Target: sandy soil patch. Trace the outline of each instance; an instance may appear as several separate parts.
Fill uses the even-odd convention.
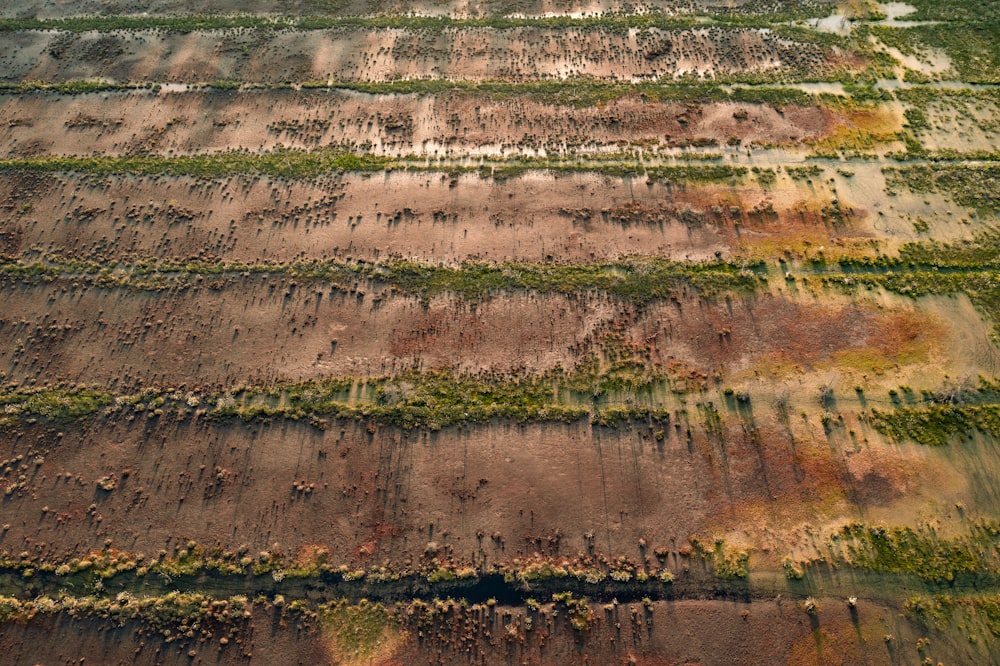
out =
[[[328,145],[392,156],[444,156],[581,154],[615,152],[637,144],[647,153],[696,146],[718,151],[723,144],[795,145],[824,137],[837,121],[837,115],[819,108],[787,106],[781,110],[759,105],[650,103],[631,97],[588,108],[556,106],[521,98],[493,99],[484,96],[444,95],[425,97],[413,95],[365,95],[345,91],[275,91],[93,94],[70,96],[35,94],[0,96],[0,149],[10,156],[75,155],[188,154],[229,150],[272,151],[279,148],[312,149]]]
[[[88,179],[71,176],[0,174],[9,194],[0,203],[9,218],[0,251],[13,258],[34,250],[84,256],[111,262],[152,256],[183,259],[198,255],[247,262],[342,257],[373,259],[401,257],[448,263],[464,260],[597,261],[640,255],[699,261],[739,254],[774,256],[784,249],[800,252],[811,242],[815,249],[843,240],[870,238],[876,219],[844,199],[833,205],[837,193],[823,187],[802,186],[785,179],[767,190],[755,184],[683,185],[594,174],[531,173],[502,181],[471,175],[396,172],[323,178],[310,182],[285,182],[237,177],[218,182],[169,177]]]

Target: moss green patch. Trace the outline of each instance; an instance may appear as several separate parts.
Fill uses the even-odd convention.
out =
[[[146,89],[158,90],[160,85],[151,83],[139,84],[115,83],[97,80],[76,80],[59,83],[46,83],[38,81],[29,81],[17,83],[0,83],[0,94],[21,94],[35,92],[48,92],[71,95],[113,91],[128,91]]]
[[[125,174],[148,176],[160,175],[214,178],[238,174],[249,174],[291,179],[310,179],[323,174],[350,171],[362,172],[379,171],[390,165],[389,159],[370,155],[357,155],[335,148],[310,151],[285,150],[266,153],[224,152],[210,154],[169,157],[118,157],[104,156],[82,157],[48,157],[4,160],[0,161],[0,171],[74,172],[98,176]]]
[[[467,298],[480,299],[499,292],[518,290],[568,294],[595,290],[640,303],[677,296],[689,289],[707,296],[729,293],[751,293],[766,284],[762,262],[738,264],[719,261],[700,263],[673,262],[657,258],[637,258],[606,263],[574,264],[507,262],[496,264],[469,261],[455,267],[400,260],[374,263],[361,261],[320,260],[267,264],[208,262],[201,260],[175,262],[151,260],[113,268],[97,262],[53,256],[34,262],[0,261],[0,276],[26,283],[39,283],[65,278],[88,282],[99,287],[154,291],[192,287],[211,276],[215,288],[224,288],[229,282],[242,280],[251,275],[270,274],[350,289],[362,282],[390,285],[406,293],[428,298],[438,294],[453,293]]]
[[[907,600],[904,605],[905,614],[928,628],[944,630],[953,625],[960,624],[967,629],[971,621],[972,625],[978,624],[994,637],[1000,637],[1000,595],[987,593],[974,595],[952,595],[942,594],[931,596],[916,596]]]
[[[958,438],[975,430],[996,437],[1000,437],[1000,404],[966,406],[938,405],[902,408],[892,411],[872,410],[867,417],[869,422],[878,432],[897,441],[909,441],[930,446],[943,446]]]
[[[367,663],[392,643],[393,638],[399,631],[399,626],[384,605],[363,600],[357,604],[351,604],[345,600],[339,600],[320,606],[319,615],[323,633],[332,640],[335,654],[341,663]]]
[[[0,392],[0,406],[8,416],[40,417],[54,421],[65,421],[77,419],[92,415],[113,402],[113,395],[105,390],[86,387],[71,387],[67,388],[39,389],[35,390],[28,389]]]
[[[133,394],[114,394],[84,387],[25,390],[14,389],[0,393],[0,404],[5,410],[8,426],[18,419],[42,418],[57,422],[82,419],[104,414],[148,414],[153,417],[167,413],[190,414],[197,410],[212,420],[262,420],[277,419],[304,420],[322,428],[329,418],[356,419],[408,428],[438,429],[451,426],[500,419],[524,422],[568,422],[590,417],[594,424],[612,427],[639,419],[661,424],[670,422],[670,414],[663,406],[636,404],[638,396],[651,396],[654,391],[685,392],[684,379],[653,373],[637,367],[614,366],[600,371],[585,363],[581,371],[568,373],[559,369],[539,375],[514,375],[501,378],[480,378],[447,371],[413,372],[395,376],[363,379],[337,378],[245,388],[238,391],[204,394],[150,388]]]
[[[958,204],[970,207],[990,211],[995,214],[1000,213],[1000,163],[978,165],[972,164],[925,164],[882,168],[889,191],[899,188],[905,188],[915,192],[943,192],[952,196]]]
[[[985,522],[971,525],[968,534],[951,538],[940,537],[928,527],[923,528],[871,526],[856,522],[846,526],[832,537],[837,545],[839,563],[863,570],[882,573],[913,575],[928,583],[947,583],[964,576],[995,581],[1000,569],[997,548],[1000,544],[1000,526],[994,523]]]

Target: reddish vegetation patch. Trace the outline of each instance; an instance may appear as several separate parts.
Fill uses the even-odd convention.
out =
[[[807,369],[832,360],[838,352],[875,348],[880,355],[893,361],[920,350],[922,346],[935,342],[942,334],[942,330],[925,316],[912,312],[886,312],[866,305],[852,304],[839,306],[802,303],[779,297],[728,299],[724,302],[683,301],[671,306],[658,306],[648,311],[634,326],[630,335],[635,344],[652,339],[651,354],[662,363],[678,357],[708,372],[733,373],[770,359],[776,366],[795,365]]]

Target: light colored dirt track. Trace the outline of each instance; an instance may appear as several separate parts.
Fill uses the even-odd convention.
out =
[[[833,129],[838,117],[825,109],[788,106],[781,110],[759,105],[648,103],[631,97],[594,107],[575,108],[550,105],[521,98],[498,100],[476,96],[367,95],[347,92],[275,91],[156,93],[106,93],[71,96],[36,94],[0,96],[0,149],[9,156],[72,155],[186,154],[231,150],[270,151],[281,147],[307,149],[330,145],[388,155],[459,156],[563,153],[571,149],[583,154],[617,151],[637,144],[650,151],[706,144],[715,151],[732,141],[773,145],[791,144],[823,137]]]
[[[311,80],[380,81],[417,78],[518,81],[583,77],[628,82],[643,79],[671,78],[689,74],[700,76],[788,71],[806,66],[815,72],[829,71],[838,63],[819,46],[783,38],[767,30],[735,28],[704,28],[676,31],[551,30],[540,28],[519,28],[500,31],[484,28],[448,29],[438,33],[388,29],[373,31],[350,29],[315,31],[157,33],[153,32],[70,33],[20,32],[6,38],[15,47],[0,56],[0,64],[6,80],[55,82],[98,77],[123,82],[198,83],[223,79],[262,83],[302,82]]]
[[[804,240],[818,246],[871,238],[874,224],[886,225],[842,196],[836,207],[832,203],[837,194],[822,183],[801,185],[786,178],[766,190],[748,179],[734,184],[688,185],[588,174],[531,173],[501,182],[471,174],[455,176],[432,172],[394,173],[320,178],[309,182],[286,182],[238,177],[217,181],[162,177],[90,179],[67,176],[0,174],[8,194],[0,202],[10,219],[0,238],[0,253],[15,257],[35,250],[115,261],[149,257],[182,258],[205,255],[232,261],[256,262],[339,257],[374,259],[401,257],[452,264],[463,260],[602,261],[637,255],[701,261],[757,248],[801,247]]]

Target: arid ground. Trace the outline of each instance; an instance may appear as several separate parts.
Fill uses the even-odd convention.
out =
[[[877,4],[868,0],[588,2],[277,0],[247,3],[11,0],[0,7],[0,648],[3,664],[1000,664],[1000,6],[993,0]]]

